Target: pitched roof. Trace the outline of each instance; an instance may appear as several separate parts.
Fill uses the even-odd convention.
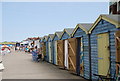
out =
[[[52,40],[54,38],[54,34],[50,34],[49,33],[48,38],[50,37]]]
[[[62,34],[62,30],[61,32],[55,32],[58,37],[60,38]]]
[[[48,36],[44,36],[43,39],[44,41],[44,38],[47,42]]]
[[[81,25],[88,31],[91,27],[93,24],[94,23],[82,23],[78,25]]]
[[[101,19],[102,19],[111,23],[115,25],[117,27],[115,28],[120,28],[120,15],[109,15],[103,14],[99,16],[92,26],[89,31],[90,34],[92,31],[99,22]]]
[[[61,39],[65,31],[71,38],[72,31],[73,33],[74,28],[65,28],[62,33],[61,37],[59,38]]]
[[[54,33],[54,37],[52,38],[54,39],[56,35],[57,35],[60,40],[61,34],[62,36],[62,31],[58,31]]]
[[[113,20],[119,23],[120,23],[120,15],[101,15],[104,16]]]
[[[75,28],[65,28],[64,31],[70,35],[71,35],[74,29]]]
[[[72,37],[74,35],[78,28],[79,28],[86,32],[87,35],[88,33],[89,28],[90,29],[93,24],[91,23],[81,23],[77,24],[72,34]]]

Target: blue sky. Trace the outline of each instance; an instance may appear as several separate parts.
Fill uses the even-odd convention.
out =
[[[54,33],[57,31],[61,31],[65,28],[73,28],[79,23],[92,23],[97,19],[100,14],[108,14],[108,8],[109,3],[107,2],[3,2],[2,5],[2,41],[20,41],[25,39],[29,37],[42,37],[42,36]]]

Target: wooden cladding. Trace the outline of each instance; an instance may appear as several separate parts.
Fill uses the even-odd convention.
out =
[[[70,38],[72,39],[68,39],[68,60],[69,66],[69,70],[73,72],[76,72],[76,51],[77,47],[76,49],[77,43],[77,39],[75,38]]]
[[[57,43],[57,54],[58,52],[57,59],[58,57],[57,61],[58,65],[60,68],[64,68],[64,44],[63,40],[58,40]]]

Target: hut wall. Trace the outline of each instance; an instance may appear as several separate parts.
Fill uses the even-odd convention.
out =
[[[60,40],[59,39],[57,35],[56,34],[53,40],[54,41]]]
[[[98,58],[97,60],[98,56],[98,52],[97,39],[97,34],[108,32],[109,34],[109,39],[110,53],[110,57],[111,55],[110,60],[111,62],[110,67],[111,65],[110,72],[111,76],[114,77],[115,71],[115,65],[114,61],[116,61],[116,55],[115,57],[116,52],[115,45],[115,39],[114,34],[117,29],[116,29],[115,25],[112,24],[104,20],[101,20],[93,30],[90,37],[91,39],[90,38],[91,44],[91,63],[92,67],[90,68],[92,68],[92,79],[97,79],[97,77],[93,75],[94,74],[98,74]]]
[[[70,38],[70,37],[65,31],[61,39],[62,40],[64,40]]]

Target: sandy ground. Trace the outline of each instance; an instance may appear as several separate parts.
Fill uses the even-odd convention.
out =
[[[22,52],[18,52],[20,51],[16,52],[15,51],[13,52],[9,53],[11,54],[5,54],[7,55],[3,56],[3,63],[5,67],[5,70],[3,72],[3,79],[83,79],[79,76],[77,76],[69,73],[68,71],[59,69],[58,67],[48,63],[40,61],[38,64],[38,62],[34,62],[33,63],[31,54],[26,53]]]

